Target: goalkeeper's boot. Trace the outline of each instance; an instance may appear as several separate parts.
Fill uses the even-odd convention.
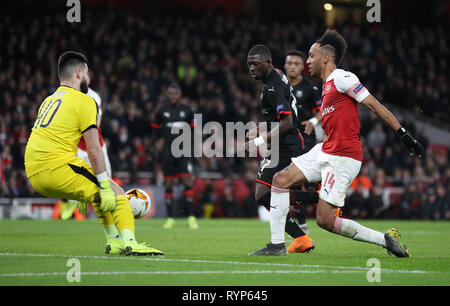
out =
[[[121,254],[125,252],[125,249],[123,240],[119,238],[107,238],[107,242],[105,254]]]
[[[393,254],[398,257],[410,257],[409,251],[408,250],[400,241],[400,235],[397,229],[393,228],[390,228],[384,235],[386,243],[386,248],[389,255]]]
[[[67,220],[72,217],[74,211],[77,207],[77,201],[72,200],[68,200],[66,203],[64,208],[62,212],[61,211],[61,216],[60,216],[62,220]]]
[[[188,225],[190,229],[198,229],[199,227],[195,216],[191,216],[189,217],[188,218]]]
[[[286,256],[286,248],[284,243],[276,244],[268,243],[265,248],[249,254],[249,255],[253,256],[254,255],[276,256]]]
[[[124,245],[125,249],[124,254],[128,256],[132,255],[133,256],[160,256],[165,255],[161,251],[156,249],[149,246],[145,243],[137,243],[137,242],[133,240],[128,240],[130,241],[124,242]]]
[[[171,218],[169,217],[163,226],[163,228],[168,229],[174,228],[173,227],[175,223],[175,219],[173,218]]]
[[[293,241],[291,243],[287,250],[288,253],[307,253],[311,252],[314,248],[314,243],[311,238],[307,235],[305,233],[305,235],[298,237]]]

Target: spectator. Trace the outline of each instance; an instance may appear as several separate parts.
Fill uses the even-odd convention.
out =
[[[359,218],[367,218],[368,214],[368,191],[362,186],[364,185],[359,184],[354,192],[348,198],[347,205],[349,206],[344,209],[348,212],[350,218],[354,219]]]
[[[240,210],[239,204],[238,203],[234,197],[233,192],[233,187],[232,182],[226,182],[224,187],[223,194],[222,198],[220,200],[220,204],[223,216],[226,217],[241,217],[242,215],[239,210]]]
[[[367,140],[367,144],[372,150],[375,146],[379,147],[383,147],[385,143],[386,139],[386,134],[383,129],[383,126],[381,122],[377,121],[375,124],[374,129],[371,130],[368,135]]]
[[[434,189],[430,189],[425,196],[425,200],[421,203],[420,208],[420,218],[425,220],[434,219],[439,219],[439,214],[438,199]]]
[[[408,219],[409,219],[416,216],[415,214],[418,206],[419,206],[421,201],[421,197],[420,193],[417,188],[416,184],[412,183],[410,183],[406,187],[401,200],[400,205],[400,214],[401,218]]]

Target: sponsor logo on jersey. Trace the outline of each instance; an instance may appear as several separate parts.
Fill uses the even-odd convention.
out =
[[[325,107],[322,109],[322,116],[324,116],[334,111],[335,111],[334,104],[333,106]]]

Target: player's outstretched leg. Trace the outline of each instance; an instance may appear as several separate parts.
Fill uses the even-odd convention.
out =
[[[387,249],[388,253],[396,255],[398,257],[410,257],[407,249],[399,240],[400,235],[399,235],[397,230],[393,229],[388,230],[385,234],[363,226],[352,220],[339,217],[336,214],[337,207],[329,203],[322,199],[319,199],[319,204],[317,209],[316,218],[317,224],[321,227],[329,231],[342,236],[350,238],[354,240],[376,244]]]

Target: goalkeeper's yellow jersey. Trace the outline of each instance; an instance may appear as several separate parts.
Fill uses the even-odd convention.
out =
[[[26,147],[25,156],[25,167],[28,178],[44,170],[50,169],[54,169],[67,163],[76,158],[77,146],[84,132],[92,127],[96,128],[98,111],[97,103],[89,96],[79,91],[67,86],[60,86],[55,92],[44,100],[39,109],[38,114]]]

